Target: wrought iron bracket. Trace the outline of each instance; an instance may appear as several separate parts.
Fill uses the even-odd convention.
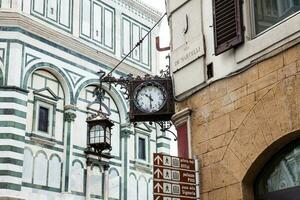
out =
[[[106,75],[108,76],[103,77],[101,81],[104,83],[108,83],[109,85],[109,89],[111,89],[111,85],[114,84],[115,87],[119,85],[121,90],[123,90],[124,95],[127,100],[129,99],[129,89],[130,81],[134,79],[133,74],[129,74],[126,76],[118,78],[113,77],[111,74]]]
[[[174,141],[177,141],[177,135],[172,131],[170,129],[173,125],[171,121],[157,121],[155,122],[150,122],[150,124],[155,123],[160,126],[160,130],[163,132],[167,132],[171,133],[174,137]]]

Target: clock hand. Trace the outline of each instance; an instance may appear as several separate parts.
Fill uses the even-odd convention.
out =
[[[149,97],[150,101],[153,101],[153,99],[150,93]]]
[[[150,107],[152,110],[152,102],[150,98]]]

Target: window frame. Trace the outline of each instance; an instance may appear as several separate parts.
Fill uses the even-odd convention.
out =
[[[49,100],[46,100],[42,98],[35,96],[34,97],[34,105],[33,110],[34,108],[33,121],[33,132],[38,135],[49,138],[54,138],[55,136],[55,125],[56,107],[56,102],[53,102]],[[45,132],[38,129],[39,117],[39,111],[40,107],[43,107],[48,109],[49,110],[48,115],[48,132]]]
[[[113,54],[115,54],[116,48],[116,17],[117,19],[115,7],[114,8],[107,4],[101,1],[93,0],[88,0],[90,3],[89,10],[90,8],[89,19],[89,33],[88,35],[84,33],[84,22],[83,17],[84,15],[83,4],[85,0],[80,0],[79,25],[79,38],[83,39],[86,42],[88,42],[100,48]],[[94,34],[94,24],[96,20],[94,18],[94,6],[96,5],[101,7],[101,40],[99,40],[95,39]],[[105,26],[106,19],[105,18],[105,13],[106,11],[110,12],[112,17],[111,24],[111,46],[106,44],[106,40],[105,31],[107,30]]]
[[[294,199],[291,197],[299,196],[300,194],[300,184],[296,186],[286,188],[277,190],[263,194],[259,194],[259,183],[264,174],[269,174],[270,170],[274,168],[283,160],[284,160],[287,155],[299,147],[300,147],[300,140],[299,138],[297,139],[292,141],[288,143],[284,146],[282,147],[270,157],[264,165],[260,170],[256,176],[253,183],[254,199],[257,200],[268,200],[270,199],[275,200],[290,199]]]
[[[51,108],[50,107],[39,104],[38,106],[37,121],[37,130],[41,132],[48,133],[49,131],[49,120]],[[44,108],[47,112],[47,119],[46,117],[47,121],[45,125],[48,127],[46,127],[46,131],[42,130],[42,128],[44,125],[42,126],[41,127],[41,123],[44,123],[41,119],[40,113],[41,115],[41,110],[43,110]]]
[[[136,151],[135,156],[137,161],[141,163],[148,163],[150,159],[149,156],[149,147],[150,149],[149,143],[150,145],[149,140],[149,136],[146,134],[144,134],[140,132],[138,132],[137,134],[136,132],[136,137],[135,141],[136,145],[135,144],[136,148]],[[141,138],[145,140],[145,159],[143,159],[139,158],[139,139]]]
[[[288,16],[281,20],[269,27],[259,33],[256,33],[256,27],[255,10],[255,4],[254,6],[256,0],[251,0],[248,5],[249,9],[249,10],[248,14],[246,11],[244,15],[248,15],[243,17],[245,18],[243,19],[248,19],[247,16],[250,16],[250,23],[245,22],[246,25],[247,23],[250,27],[251,32],[250,30],[251,39],[254,39],[270,31],[275,28],[281,24],[298,15],[299,13],[300,15],[300,10]]]
[[[35,5],[37,0],[31,0],[30,11],[30,15],[48,23],[56,27],[69,33],[73,32],[72,27],[73,13],[73,9],[69,9],[68,12],[68,24],[65,24],[61,22],[62,17],[61,19],[62,4],[61,1],[63,0],[57,0],[56,5],[56,18],[54,19],[48,15],[48,4],[49,0],[42,0],[43,2],[43,9],[42,13],[35,9],[36,8]],[[74,2],[74,0],[69,0],[69,8],[71,8],[73,6]]]
[[[138,137],[138,159],[142,160],[146,160],[147,156],[146,158],[146,139],[142,137]],[[141,145],[141,141],[143,141],[143,143],[144,147],[142,149]]]
[[[122,12],[121,19],[121,26],[120,24],[121,30],[121,44],[120,53],[122,58],[125,57],[128,52],[124,52],[124,39],[125,41],[124,34],[124,21],[130,22],[129,23],[129,32],[130,39],[129,37],[130,45],[129,43],[130,51],[135,45],[133,39],[133,26],[137,26],[139,30],[139,40],[144,37],[142,33],[144,30],[146,33],[150,31],[150,28],[127,15],[123,13]],[[134,51],[127,57],[129,62],[133,63],[146,70],[151,71],[152,69],[152,50],[151,52],[152,42],[151,33],[149,33],[143,42],[147,42],[148,44],[147,63],[143,62],[144,57],[143,56],[143,45],[138,46],[139,54],[138,59],[134,58],[133,53],[134,55]]]

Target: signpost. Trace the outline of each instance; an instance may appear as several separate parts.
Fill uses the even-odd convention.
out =
[[[177,157],[156,153],[154,153],[153,168],[153,182],[154,200],[192,200],[197,199],[197,189],[196,185],[197,181],[196,174],[196,167],[194,159],[189,159]]]

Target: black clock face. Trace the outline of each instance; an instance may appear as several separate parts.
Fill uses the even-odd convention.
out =
[[[166,102],[166,92],[163,86],[160,84],[153,81],[149,81],[151,82],[147,82],[143,83],[136,88],[134,92],[134,102],[136,106],[140,111],[148,113],[153,113],[158,111],[162,109]]]

